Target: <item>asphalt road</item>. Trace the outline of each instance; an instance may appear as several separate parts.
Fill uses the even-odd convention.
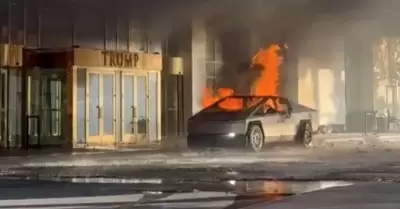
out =
[[[83,208],[87,209],[118,208],[219,208],[235,208],[259,202],[270,201],[282,196],[270,196],[260,195],[246,196],[232,192],[220,190],[208,191],[200,191],[196,190],[188,191],[163,191],[163,184],[157,187],[161,190],[157,192],[148,192],[146,189],[138,190],[135,184],[99,184],[77,183],[62,183],[43,181],[29,181],[0,179],[0,208],[4,209],[7,208],[14,209],[18,208],[67,209],[76,209]]]
[[[254,153],[239,151],[230,151],[194,152],[186,151],[165,153],[160,151],[138,152],[133,151],[119,152],[100,152],[61,154],[51,154],[15,157],[0,157],[0,208],[27,208],[35,206],[35,208],[109,208],[137,208],[175,208],[171,204],[181,208],[228,208],[235,204],[242,204],[246,201],[228,185],[239,186],[241,181],[241,188],[249,188],[246,182],[252,182],[263,189],[270,187],[271,180],[282,182],[282,180],[296,180],[302,182],[321,180],[328,181],[341,180],[347,182],[370,181],[400,181],[400,150],[397,141],[385,142],[387,146],[377,146],[355,140],[344,143],[331,142],[312,149],[308,149],[292,145],[280,144],[272,146],[260,153]],[[171,207],[164,207],[167,201]],[[296,185],[297,189],[304,187]],[[305,188],[311,188],[308,184]]]
[[[397,140],[383,143],[362,143],[358,140],[350,140],[343,142],[332,141],[309,149],[291,144],[278,144],[272,145],[260,153],[226,150],[207,152],[191,152],[187,150],[176,152],[149,151],[145,152],[128,151],[118,152],[99,152],[60,154],[52,154],[18,157],[0,157],[0,176],[18,179],[28,179],[73,182],[90,182],[99,183],[103,182],[125,183],[130,182],[139,183],[166,182],[170,183],[186,181],[207,182],[214,182],[234,180],[251,180],[286,179],[307,180],[312,179],[331,180],[352,179],[354,177],[344,176],[340,173],[357,172],[354,170],[382,167],[394,169],[400,164],[400,147]],[[391,179],[397,179],[397,176],[392,176]]]

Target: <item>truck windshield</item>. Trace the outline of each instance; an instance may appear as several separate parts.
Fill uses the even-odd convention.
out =
[[[208,108],[205,109],[204,112],[243,112],[252,108],[258,105],[263,99],[264,98],[258,97],[228,97],[226,98],[221,100],[212,105]]]

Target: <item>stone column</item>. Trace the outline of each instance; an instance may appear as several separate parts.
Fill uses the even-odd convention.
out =
[[[184,83],[185,87],[185,98],[191,98],[191,114],[194,114],[200,111],[202,108],[201,99],[202,101],[203,91],[206,87],[206,33],[206,28],[203,20],[195,19],[192,23],[192,42],[191,40],[192,52],[191,61],[192,63],[191,68],[191,72],[185,73],[185,79]],[[191,97],[186,93],[191,92]]]
[[[349,37],[345,45],[346,61],[345,73],[346,87],[346,113],[347,111],[346,123],[347,131],[352,132],[362,132],[371,130],[373,119],[366,114],[374,109],[373,104],[373,77],[372,54],[370,43],[366,40],[361,40],[357,37]]]

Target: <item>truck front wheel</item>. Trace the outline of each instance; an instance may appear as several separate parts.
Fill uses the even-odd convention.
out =
[[[248,147],[252,150],[256,152],[260,152],[263,148],[264,144],[264,135],[262,130],[260,126],[256,124],[253,124],[249,126],[247,137],[248,137]]]
[[[298,133],[297,131],[296,141],[297,141],[306,147],[312,147],[313,145],[313,131],[311,122],[307,121],[303,121],[299,124]]]

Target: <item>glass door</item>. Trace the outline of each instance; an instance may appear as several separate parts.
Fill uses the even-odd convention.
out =
[[[122,128],[122,143],[140,143],[148,143],[148,99],[147,78],[147,74],[122,73],[122,114],[121,120]]]
[[[86,132],[88,133],[87,142],[88,144],[109,145],[115,145],[115,120],[116,122],[115,113],[115,80],[114,72],[107,73],[99,72],[88,72],[87,95],[87,117],[86,126],[88,130]]]
[[[135,93],[134,95],[135,89],[134,87],[135,83],[135,79],[134,75],[130,74],[123,74],[122,77],[122,112],[121,116],[122,136],[122,143],[136,143],[136,139],[135,132],[136,132],[135,125],[135,114],[134,114],[136,110],[135,107]]]
[[[101,108],[100,99],[100,75],[99,73],[95,73],[89,72],[87,78],[88,78],[87,87],[86,98],[87,102],[86,103],[88,107],[86,113],[88,114],[86,124],[87,129],[89,130],[85,132],[88,133],[87,142],[89,144],[97,144],[101,143],[100,132],[100,125],[101,111],[100,106]]]
[[[63,135],[64,124],[65,114],[64,108],[65,92],[65,72],[58,73],[54,72],[54,73],[47,72],[49,73],[43,73],[40,77],[40,108],[39,119],[41,124],[40,129],[41,134],[40,145],[62,145],[64,140]]]
[[[100,109],[100,125],[101,141],[102,145],[115,145],[115,120],[116,122],[115,113],[115,79],[114,72],[109,73],[101,73],[101,84]]]

